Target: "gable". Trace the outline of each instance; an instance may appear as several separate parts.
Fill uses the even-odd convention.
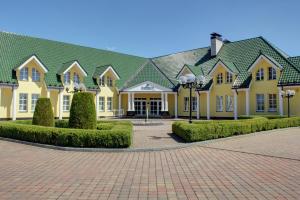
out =
[[[15,68],[15,70],[20,70],[25,67],[29,65],[32,66],[37,67],[43,71],[45,73],[49,72],[48,71],[48,70],[44,65],[37,57],[38,56],[33,55],[31,56],[27,59],[20,65]]]

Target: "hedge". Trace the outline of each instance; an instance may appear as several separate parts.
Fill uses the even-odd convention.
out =
[[[53,127],[54,125],[54,116],[51,102],[49,98],[39,98],[36,104],[36,105],[33,117],[32,124],[36,125]]]
[[[92,93],[86,92],[78,92],[73,95],[71,107],[70,111],[69,126],[70,128],[87,129],[96,129],[96,113],[94,100],[94,96]]]
[[[132,142],[132,124],[128,122],[126,123],[115,123],[110,130],[101,130],[79,129],[59,128],[39,126],[33,125],[13,123],[14,122],[0,122],[0,136],[3,137],[37,143],[47,144],[60,146],[77,147],[88,147],[92,148],[96,147],[109,148],[122,148],[129,147]]]
[[[190,125],[188,122],[182,121],[174,122],[172,125],[172,131],[187,142],[201,141],[238,135],[245,134],[262,131],[275,129],[300,126],[300,117],[285,118],[273,119],[269,119],[262,117],[258,117],[252,119],[231,121],[227,120],[221,121],[223,120],[215,121],[204,121],[194,122]]]

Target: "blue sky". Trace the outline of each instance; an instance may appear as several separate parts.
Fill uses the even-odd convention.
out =
[[[276,0],[270,1],[246,0],[209,1],[193,0],[115,0],[81,1],[77,0],[21,1],[10,0],[5,2],[1,0],[0,25],[0,30],[77,44],[147,57],[153,57],[196,48],[208,46],[210,41],[209,35],[212,31],[221,33],[223,37],[232,41],[259,36],[263,36],[287,53],[292,56],[300,55],[300,1],[294,0]]]

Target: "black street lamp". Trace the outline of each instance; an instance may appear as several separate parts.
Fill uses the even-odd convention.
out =
[[[287,98],[288,100],[288,117],[290,117],[290,97],[291,99],[294,95],[295,97],[295,90],[288,90],[284,91],[281,91],[281,96]]]
[[[191,74],[186,74],[186,75],[179,77],[179,82],[182,87],[185,88],[189,89],[190,93],[189,98],[190,102],[188,103],[190,104],[189,107],[189,123],[192,123],[192,89],[195,88],[201,88],[203,84],[205,79],[204,76],[200,76],[199,78],[196,78],[195,75]]]

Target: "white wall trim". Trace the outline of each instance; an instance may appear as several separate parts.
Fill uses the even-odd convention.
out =
[[[280,65],[275,63],[265,56],[264,55],[260,55],[250,67],[247,71],[250,72],[252,72],[253,68],[262,60],[266,60],[271,66],[277,68],[282,69],[282,65],[281,67]]]
[[[48,71],[48,70],[42,63],[34,54],[33,56],[32,56],[19,66],[17,69],[20,70],[24,67],[30,62],[33,60],[37,62],[39,66],[43,69],[44,73],[47,73]]]
[[[280,87],[278,87],[278,91],[279,105],[279,112],[280,116],[283,116],[284,113],[283,108],[283,98],[281,92],[282,92],[282,88]]]
[[[220,60],[213,66],[213,67],[209,73],[208,76],[211,76],[217,69],[219,65],[220,65],[225,68],[226,71],[233,74],[237,74],[233,72]]]
[[[113,68],[114,67],[110,66],[98,77],[102,78],[109,70],[111,70],[115,77],[115,78],[119,80],[121,78],[119,76]]]
[[[15,121],[16,119],[16,115],[17,109],[16,105],[17,107],[17,98],[16,87],[12,87],[12,106],[11,104],[12,108],[11,106],[12,111],[11,109],[12,120]]]
[[[87,74],[80,64],[76,61],[74,61],[63,73],[63,74],[67,73],[70,69],[77,65],[77,66],[81,72],[86,78]]]
[[[172,92],[172,89],[163,87],[163,86],[157,84],[150,81],[146,81],[136,85],[129,88],[124,89],[122,92],[140,92],[144,93],[157,92]],[[143,89],[139,88],[148,84],[153,85],[154,89],[150,90],[141,90]]]

